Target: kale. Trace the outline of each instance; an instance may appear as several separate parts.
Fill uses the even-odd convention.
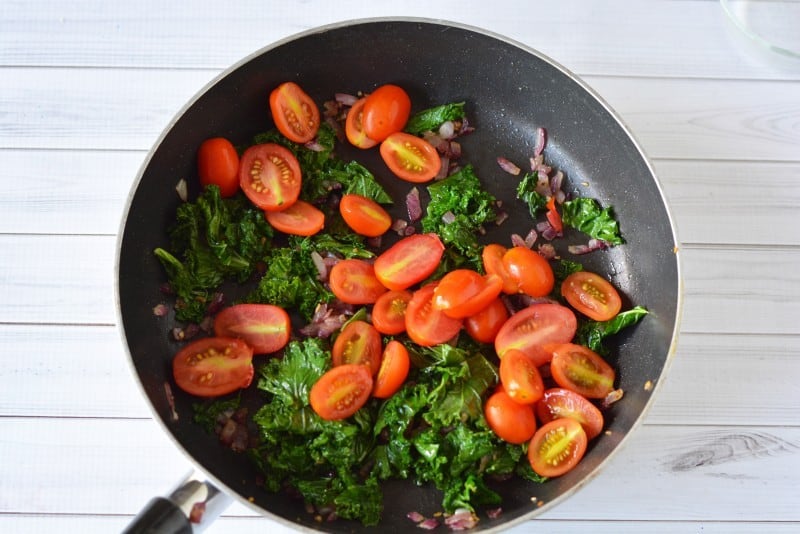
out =
[[[405,128],[405,132],[418,135],[426,131],[436,131],[444,122],[451,121],[460,120],[465,117],[464,106],[464,102],[441,105],[426,109],[414,114],[408,121]]]
[[[341,184],[343,189],[343,193],[352,193],[367,197],[380,204],[393,204],[393,199],[377,181],[374,176],[369,170],[359,163],[355,161],[350,162],[337,165],[330,165],[323,174],[329,181]]]
[[[531,217],[536,219],[539,213],[546,208],[547,198],[536,191],[538,179],[538,172],[534,171],[525,174],[518,184],[516,194],[518,198],[527,204]]]
[[[241,403],[241,396],[238,395],[234,397],[222,399],[215,399],[200,403],[193,403],[192,406],[194,413],[193,421],[203,427],[209,433],[214,433],[220,415],[227,413],[232,414],[238,409]]]
[[[596,200],[589,198],[578,198],[562,203],[562,219],[563,223],[587,234],[593,238],[600,239],[612,245],[618,245],[624,242],[621,236],[618,223],[614,217],[612,207],[602,208]]]
[[[619,332],[623,329],[636,323],[649,313],[644,307],[638,306],[631,309],[621,312],[616,316],[608,321],[600,322],[589,320],[581,324],[576,334],[575,343],[584,345],[596,352],[602,355],[607,355],[608,351],[603,344],[603,340],[608,337]]]

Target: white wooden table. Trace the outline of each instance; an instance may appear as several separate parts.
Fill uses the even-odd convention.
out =
[[[151,496],[168,490],[190,466],[154,423],[130,373],[115,324],[113,259],[123,203],[146,153],[173,115],[205,83],[235,61],[276,40],[311,27],[350,18],[397,15],[442,18],[483,27],[536,48],[573,70],[603,95],[631,127],[654,162],[676,218],[683,249],[685,303],[679,348],[669,376],[644,424],[602,474],[566,502],[514,532],[800,532],[800,216],[800,69],[782,71],[750,56],[729,35],[720,5],[713,0],[600,2],[574,1],[409,1],[197,2],[15,1],[0,2],[0,434],[0,532],[118,532]],[[211,532],[278,532],[286,529],[235,503],[211,528]]]

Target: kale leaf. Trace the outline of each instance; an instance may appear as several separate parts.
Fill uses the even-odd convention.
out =
[[[535,190],[538,182],[538,172],[533,172],[527,172],[519,182],[516,193],[517,198],[521,200],[527,204],[531,217],[535,220],[539,213],[546,208],[547,198]]]
[[[600,239],[612,245],[618,245],[624,242],[621,236],[618,223],[614,217],[612,207],[602,208],[598,202],[591,198],[578,198],[567,201],[562,204],[562,219],[563,223],[587,234],[593,238]]]
[[[436,131],[444,122],[451,121],[460,120],[465,117],[464,102],[441,105],[426,109],[416,113],[408,120],[405,129],[407,133],[418,135],[426,131]]]
[[[576,343],[584,345],[596,352],[602,355],[609,353],[603,344],[603,340],[608,337],[619,332],[623,329],[636,323],[649,313],[643,306],[635,306],[634,308],[621,312],[616,316],[608,321],[600,322],[588,320],[581,324],[576,335]]]

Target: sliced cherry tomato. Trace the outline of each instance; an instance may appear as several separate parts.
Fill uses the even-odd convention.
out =
[[[415,183],[423,183],[432,180],[439,172],[441,168],[441,159],[435,148],[422,138],[402,132],[395,132],[388,137],[380,144],[380,153],[385,163],[396,176],[404,180]]]
[[[290,318],[285,310],[277,306],[266,304],[238,304],[225,308],[214,317],[214,332],[217,337],[233,337],[242,339],[252,348],[255,354],[267,354],[275,352],[281,349],[288,343],[291,333],[291,325]]]
[[[398,391],[406,379],[410,368],[410,359],[408,351],[404,345],[396,340],[391,340],[386,346],[383,352],[381,364],[377,375],[375,381],[373,392],[373,396],[379,398],[388,398]]]
[[[485,246],[482,252],[482,260],[484,269],[487,274],[494,274],[501,277],[503,281],[503,292],[507,294],[515,294],[520,292],[519,285],[516,279],[512,277],[503,262],[503,257],[509,249],[499,244],[490,244]]]
[[[502,260],[504,266],[512,279],[516,281],[520,292],[535,297],[542,297],[547,295],[553,290],[555,278],[552,268],[546,259],[534,251],[524,246],[514,246],[507,251]]]
[[[190,394],[203,397],[214,397],[230,393],[250,385],[254,374],[252,362],[253,351],[244,341],[235,338],[219,337],[210,337],[197,340],[185,346],[178,352],[173,360],[173,376],[179,388]]]
[[[563,388],[552,388],[545,391],[541,399],[536,403],[535,410],[538,417],[543,424],[559,418],[565,417],[577,420],[583,427],[589,440],[599,435],[603,429],[604,419],[602,413],[597,407],[584,397],[570,390]]]
[[[320,417],[326,420],[337,420],[349,417],[356,413],[369,399],[373,386],[373,380],[368,366],[357,364],[344,364],[330,369],[313,385],[309,393],[309,401],[312,408]]]
[[[396,335],[405,331],[405,316],[408,303],[412,297],[412,292],[405,290],[397,291],[391,290],[380,295],[375,302],[372,311],[372,323],[379,332],[386,335]]]
[[[611,319],[619,313],[622,305],[620,295],[610,282],[598,275],[587,271],[578,271],[566,277],[561,286],[561,293],[568,303],[579,312],[597,321],[606,321]]]
[[[411,107],[411,100],[407,93],[400,87],[391,84],[387,84],[379,87],[365,98],[362,121],[365,133],[371,139],[380,142],[387,138],[390,134],[401,131],[405,126],[410,115]]]
[[[346,224],[355,232],[361,235],[369,237],[376,237],[385,233],[390,227],[392,223],[391,217],[385,209],[372,199],[356,194],[346,194],[342,196],[339,205],[339,210]]]
[[[297,143],[305,143],[312,140],[316,136],[320,126],[320,116],[318,107],[312,99],[295,82],[284,82],[271,92],[269,102],[273,120],[278,130],[287,138]]]
[[[359,364],[368,366],[372,377],[378,372],[381,362],[381,356],[383,349],[381,334],[371,325],[367,322],[356,320],[346,324],[334,341],[332,349],[332,361],[334,366],[349,364]]]
[[[445,248],[439,237],[435,233],[415,234],[405,237],[378,256],[374,263],[375,274],[382,284],[391,290],[403,290],[429,277],[438,267]]]
[[[433,299],[436,282],[424,286],[414,292],[412,298],[409,302],[406,311],[406,332],[413,341],[422,346],[431,346],[443,343],[450,340],[461,330],[462,320],[452,318],[446,315],[441,311],[434,308]]]
[[[508,349],[517,349],[522,351],[533,359],[537,367],[548,363],[552,357],[552,352],[545,349],[543,345],[558,343],[566,343],[572,340],[577,330],[577,321],[575,315],[569,308],[556,304],[543,303],[530,305],[511,316],[501,328],[495,339],[495,350],[501,359]]]
[[[268,222],[275,228],[284,233],[293,235],[306,236],[314,235],[324,228],[325,216],[323,212],[311,204],[302,200],[296,200],[292,205],[285,209],[280,211],[265,211],[265,215]]]
[[[434,293],[433,304],[435,308],[443,311],[446,315],[456,318],[465,318],[475,314],[482,310],[498,297],[502,290],[503,283],[501,278],[495,274],[482,275],[475,271],[468,269],[456,269],[447,273],[439,282]]]
[[[219,187],[221,197],[226,198],[232,196],[239,190],[239,157],[237,151],[229,140],[221,137],[206,139],[199,147],[197,160],[199,180],[203,187],[213,184]]]
[[[329,271],[329,286],[336,297],[343,302],[357,305],[374,303],[387,289],[377,278],[373,265],[366,261],[359,259],[353,258],[339,261]]]
[[[363,113],[364,105],[366,101],[366,96],[356,101],[347,112],[345,123],[345,133],[348,140],[352,145],[362,149],[367,149],[379,144],[376,140],[369,138],[363,128]]]
[[[560,235],[563,233],[563,223],[561,218],[557,210],[555,202],[555,197],[549,197],[546,205],[547,209],[546,217],[548,221],[554,230]]]
[[[291,151],[280,145],[273,143],[266,143],[249,147],[242,156],[239,171],[239,180],[241,189],[254,204],[263,210],[272,211],[278,211],[288,208],[297,201],[301,187],[301,169],[298,161]]]
[[[604,398],[614,389],[615,371],[603,358],[593,351],[581,345],[570,343],[563,343],[552,349],[551,374],[556,383],[562,387],[576,392],[588,398]]]
[[[536,431],[536,421],[532,406],[516,403],[505,391],[501,390],[493,393],[484,404],[484,413],[487,423],[497,436],[510,443],[521,444],[530,440]]]
[[[484,343],[493,343],[498,332],[509,316],[508,310],[501,299],[497,298],[475,315],[468,317],[464,320],[464,327],[467,333],[475,340]]]
[[[531,405],[537,402],[542,396],[544,392],[544,384],[534,360],[521,351],[514,349],[507,350],[500,361],[499,372],[501,382],[506,393],[517,403]]]
[[[545,424],[536,431],[528,446],[528,458],[532,468],[539,476],[550,477],[557,477],[566,473],[576,466],[585,454],[588,442],[587,436],[580,423],[574,419],[560,418]]]

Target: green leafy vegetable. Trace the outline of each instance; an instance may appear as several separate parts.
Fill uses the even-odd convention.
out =
[[[423,110],[413,115],[406,124],[405,131],[412,134],[418,135],[426,131],[436,131],[444,122],[451,121],[461,120],[465,117],[464,106],[465,102],[446,104]]]
[[[536,219],[539,213],[546,208],[547,198],[536,191],[538,179],[538,172],[527,172],[520,181],[517,187],[517,198],[523,201],[527,204],[531,217]]]
[[[611,320],[602,322],[592,321],[587,321],[580,326],[577,333],[575,342],[586,346],[599,354],[604,355],[608,352],[603,344],[603,340],[608,337],[619,332],[623,329],[636,323],[649,313],[644,307],[637,306],[631,309],[621,312]]]
[[[596,200],[589,198],[578,198],[562,203],[562,219],[563,223],[585,233],[594,238],[602,240],[612,245],[618,245],[624,242],[621,236],[618,223],[614,217],[612,207],[602,208]]]
[[[217,421],[222,413],[234,413],[239,407],[241,403],[241,397],[238,395],[228,399],[216,399],[201,403],[193,403],[192,406],[194,413],[194,422],[200,425],[209,433],[213,433],[217,425]]]

